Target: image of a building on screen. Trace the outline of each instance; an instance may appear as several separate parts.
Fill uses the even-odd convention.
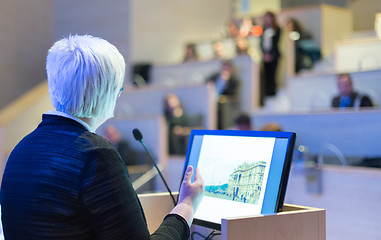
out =
[[[264,175],[265,168],[267,162],[261,161],[260,162],[250,163],[251,164],[245,163],[236,168],[229,178],[228,187],[227,191],[229,195],[231,195],[233,201],[247,202],[248,203],[257,204],[260,196]]]
[[[266,162],[262,161],[258,161],[251,163],[244,163],[236,167],[233,172],[229,175],[229,179],[227,183],[222,184],[218,185],[210,185],[205,187],[206,190],[205,195],[207,196],[214,197],[253,204],[257,204],[259,200],[262,188],[263,179],[266,166]]]

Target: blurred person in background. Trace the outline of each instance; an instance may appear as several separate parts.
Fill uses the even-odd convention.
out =
[[[249,45],[247,39],[242,37],[238,37],[235,39],[236,47],[236,55],[240,56],[244,55],[248,55],[249,53]]]
[[[185,52],[183,62],[194,62],[199,60],[196,48],[196,45],[192,43],[188,43],[185,48]]]
[[[242,113],[238,115],[238,116],[235,120],[235,124],[233,129],[238,130],[246,130],[244,131],[252,130],[252,125],[251,120],[249,115],[245,113]]]
[[[227,128],[232,127],[233,118],[234,112],[238,109],[237,105],[239,96],[238,97],[239,91],[240,81],[236,75],[234,67],[232,62],[228,60],[222,61],[221,69],[207,78],[206,83],[213,83],[215,88],[217,98],[218,106],[218,120],[217,124],[218,129],[223,129]]]
[[[226,27],[227,28],[227,32],[226,37],[231,38],[236,38],[238,34],[238,25],[236,20],[232,20],[230,21],[229,21]]]
[[[213,42],[214,59],[218,60],[223,59],[225,58],[225,54],[224,43],[223,45],[222,41],[218,40]]]
[[[266,96],[272,96],[276,94],[277,87],[275,78],[278,64],[278,60],[280,56],[278,45],[281,33],[281,30],[276,20],[275,14],[271,12],[266,12],[263,18],[263,33],[260,39],[260,46],[262,53],[262,58],[264,70],[264,78],[262,82],[264,85],[264,92]]]
[[[127,141],[121,138],[120,132],[118,130],[114,125],[107,125],[105,129],[104,134],[104,138],[110,142],[116,149],[122,158],[126,166],[135,165],[137,164],[136,153],[131,147]]]
[[[332,104],[331,104],[333,108],[337,108],[344,109],[349,108],[358,109],[362,107],[373,107],[373,104],[370,98],[366,95],[361,94],[355,91],[353,85],[351,77],[348,73],[342,73],[344,74],[339,74],[337,77],[337,83],[339,94],[332,99]]]
[[[164,101],[164,114],[168,127],[168,134],[169,154],[183,155],[186,153],[187,143],[188,138],[190,134],[191,129],[189,126],[188,119],[185,113],[180,100],[176,94],[170,93],[165,96]]]
[[[264,124],[260,130],[261,131],[275,131],[279,132],[283,130],[282,129],[280,126],[277,122],[268,122],[270,123],[266,123],[265,126]]]
[[[321,53],[320,48],[316,42],[312,38],[311,34],[304,30],[303,26],[297,19],[293,18],[289,18],[286,23],[286,31],[287,29],[289,40],[294,41],[295,49],[295,73],[299,73],[302,69],[309,69],[313,68],[315,62],[317,62],[321,57]]]
[[[214,84],[216,91],[218,97],[225,96],[233,98],[236,98],[238,93],[239,87],[239,82],[238,78],[235,73],[233,63],[228,60],[224,60],[226,61],[222,61],[221,67],[219,71],[213,74],[209,77],[207,78],[206,83],[210,82]]]

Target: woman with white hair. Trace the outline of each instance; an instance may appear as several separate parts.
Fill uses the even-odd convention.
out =
[[[197,169],[195,173],[195,181],[191,183],[193,168],[188,168],[180,191],[179,202],[154,234],[150,237],[142,208],[129,179],[123,160],[111,144],[94,132],[102,123],[113,116],[116,100],[123,88],[125,65],[123,57],[113,45],[102,39],[86,35],[84,36],[71,36],[55,43],[48,52],[46,67],[51,101],[56,110],[45,113],[42,117],[42,121],[36,129],[19,142],[9,157],[3,177],[1,189],[1,200],[4,235],[7,240],[60,239],[187,239],[189,235],[189,227],[204,191],[203,181]]]

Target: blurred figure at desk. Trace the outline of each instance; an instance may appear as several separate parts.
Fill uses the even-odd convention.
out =
[[[274,131],[278,132],[283,131],[280,125],[276,122],[269,122],[267,123],[263,126],[261,127],[260,131]]]
[[[352,80],[349,74],[347,73],[342,73],[344,74],[339,74],[337,77],[337,84],[339,92],[339,95],[334,97],[332,101],[332,107],[334,108],[338,108],[342,109],[349,108],[358,109],[361,107],[373,107],[373,104],[371,100],[367,95],[359,94],[358,92],[354,91]]]
[[[214,74],[209,77],[206,81],[207,83],[210,82],[214,84],[218,103],[218,129],[226,129],[232,127],[233,123],[232,117],[235,113],[232,111],[239,109],[237,105],[238,101],[239,81],[235,74],[233,65],[232,65],[231,61],[226,60],[222,62],[222,66],[220,70]]]
[[[212,58],[216,60],[220,59],[224,59],[225,58],[225,54],[224,43],[223,45],[222,41],[218,40],[214,42],[213,45],[214,57]]]
[[[122,158],[126,166],[132,165],[136,165],[137,163],[136,157],[136,153],[130,146],[127,141],[123,140],[117,128],[113,125],[108,125],[105,129],[104,134],[104,138],[110,142],[116,149]]]
[[[169,154],[184,155],[186,152],[187,142],[191,129],[188,125],[188,119],[184,112],[181,102],[177,95],[171,93],[165,96],[164,103],[164,113],[168,126],[168,134]]]
[[[230,97],[236,97],[238,91],[239,81],[237,77],[235,76],[233,64],[232,65],[231,61],[226,60],[221,63],[223,64],[222,65],[220,71],[217,72],[210,76],[207,80],[207,82],[211,82],[214,84],[216,91],[218,97],[221,97],[223,95]]]
[[[199,58],[197,52],[196,45],[193,43],[188,43],[185,48],[185,52],[183,62],[194,62],[199,60]]]
[[[251,120],[249,115],[245,113],[242,113],[238,115],[238,116],[235,120],[235,125],[233,129],[238,130],[243,130],[248,131],[253,130]]]

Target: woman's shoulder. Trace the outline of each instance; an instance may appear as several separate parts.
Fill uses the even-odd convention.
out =
[[[111,143],[101,136],[95,133],[93,133],[89,131],[84,131],[79,137],[77,140],[79,145],[84,148],[87,149],[94,149],[92,150],[99,149],[106,149],[115,150]]]

